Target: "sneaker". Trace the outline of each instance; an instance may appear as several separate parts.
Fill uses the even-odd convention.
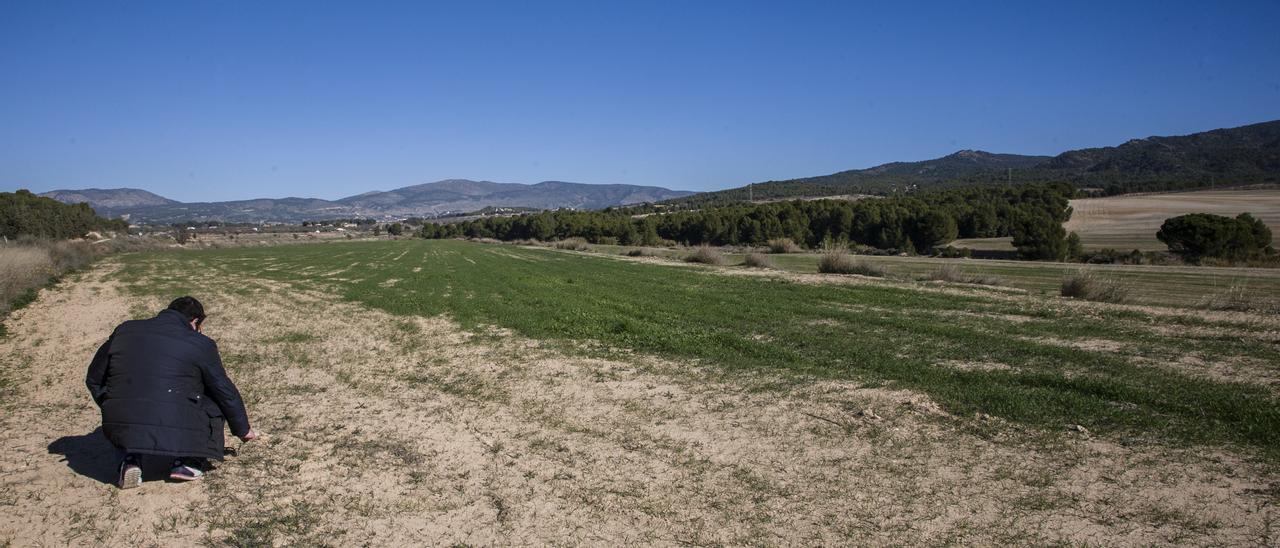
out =
[[[199,465],[199,463],[193,459],[177,459],[174,463],[169,475],[170,480],[187,481],[199,480],[204,476],[204,472]]]
[[[122,489],[129,489],[139,487],[142,482],[142,471],[137,457],[133,455],[127,455],[120,465],[118,476],[118,486]]]

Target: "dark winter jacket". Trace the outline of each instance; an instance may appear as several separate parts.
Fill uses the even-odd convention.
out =
[[[245,408],[237,388],[227,376],[214,341],[193,329],[182,313],[167,309],[152,319],[127,321],[119,326],[97,352],[88,370],[86,384],[94,400],[101,408],[104,435],[116,446],[132,453],[222,459],[224,447],[223,417],[235,436],[244,436],[250,429]]]

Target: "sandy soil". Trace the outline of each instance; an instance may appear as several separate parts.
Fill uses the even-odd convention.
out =
[[[81,383],[88,359],[117,322],[158,309],[164,303],[125,295],[109,277],[109,265],[48,292],[8,321],[12,336],[0,341],[0,373],[6,381],[0,425],[0,546],[217,544],[440,545],[550,544],[764,545],[969,543],[1240,544],[1280,542],[1280,482],[1268,472],[1222,451],[1119,446],[1075,429],[1051,436],[1024,431],[993,417],[951,417],[920,394],[832,382],[796,384],[762,375],[727,377],[693,364],[668,362],[619,352],[592,359],[499,331],[468,334],[447,318],[398,318],[314,292],[288,292],[257,280],[225,280],[202,296],[212,314],[209,327],[265,439],[244,445],[202,483],[181,485],[152,480],[129,492],[111,486],[117,457],[97,429],[98,416]]]

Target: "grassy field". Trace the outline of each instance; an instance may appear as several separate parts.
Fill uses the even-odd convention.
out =
[[[884,267],[891,278],[907,280],[920,279],[946,265],[955,266],[965,273],[998,277],[1001,285],[1043,295],[1057,295],[1064,277],[1085,270],[1116,281],[1127,288],[1132,303],[1175,307],[1194,308],[1213,297],[1238,287],[1257,295],[1259,300],[1276,299],[1280,294],[1280,270],[1264,268],[1178,267],[1121,265],[1090,265],[1021,261],[953,259],[887,256],[859,256],[858,259]],[[816,253],[769,255],[777,269],[798,273],[815,273],[820,255]],[[690,253],[685,249],[645,248],[644,252],[653,256],[679,260]],[[590,249],[609,254],[623,254],[638,248],[631,247],[592,245]],[[725,253],[725,258],[731,264],[742,264],[743,253]]]
[[[1231,217],[1247,212],[1265,222],[1275,233],[1280,234],[1280,187],[1266,189],[1207,191],[1130,195],[1072,200],[1073,216],[1065,225],[1066,230],[1078,233],[1086,250],[1109,249],[1122,250],[1163,251],[1168,248],[1154,236],[1165,219],[1189,213],[1209,213]],[[1010,238],[959,239],[954,245],[984,250],[1011,250]]]
[[[0,545],[379,545],[636,544],[674,546],[835,545],[1276,544],[1275,509],[1280,502],[1280,356],[1275,315],[1078,302],[1016,289],[915,281],[900,273],[915,262],[886,263],[897,279],[807,274],[812,256],[772,257],[794,271],[696,265],[657,258],[451,241],[415,240],[157,252],[111,257],[47,290],[8,320],[11,334],[0,339]],[[84,365],[119,321],[150,316],[180,293],[198,296],[210,312],[204,332],[216,340],[263,439],[245,444],[196,485],[146,481],[140,489],[120,492],[111,485],[119,458],[97,429],[101,418],[83,391]],[[168,468],[162,462],[143,465],[151,480]]]
[[[1234,364],[1273,379],[1280,352],[1264,333],[1269,327],[1244,321],[1210,320],[1199,314],[1160,314],[1129,309],[1077,308],[1054,298],[1017,299],[998,291],[947,292],[879,283],[831,284],[798,283],[787,278],[722,275],[701,268],[638,263],[580,253],[447,241],[417,241],[137,256],[131,260],[125,276],[159,266],[217,276],[265,279],[307,290],[321,284],[351,300],[399,315],[448,315],[473,331],[494,325],[536,339],[583,343],[715,364],[727,371],[780,370],[804,378],[856,379],[924,392],[956,415],[989,414],[1032,426],[1052,429],[1082,423],[1092,430],[1124,436],[1159,435],[1183,443],[1227,444],[1250,448],[1270,457],[1280,456],[1280,406],[1272,386],[1242,376],[1229,380],[1152,364],[1174,364],[1188,356]],[[1149,283],[1162,287],[1179,278],[1155,272]],[[160,291],[170,295],[199,289],[194,287],[164,287]],[[782,262],[796,266],[810,257],[784,257]],[[994,364],[989,367],[959,368],[955,363]],[[1042,273],[1047,286],[1057,273]]]

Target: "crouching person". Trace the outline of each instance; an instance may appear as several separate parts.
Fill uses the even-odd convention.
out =
[[[187,481],[200,479],[208,467],[206,459],[221,460],[224,449],[224,419],[233,434],[246,442],[256,438],[239,391],[226,374],[215,343],[200,332],[206,315],[200,302],[190,296],[173,300],[167,309],[150,319],[128,321],[118,326],[96,353],[88,369],[86,384],[93,399],[101,409],[102,429],[107,439],[125,454],[119,468],[118,483],[120,488],[127,489],[139,486],[142,480],[141,455],[156,455],[174,458],[168,477],[173,480]]]

